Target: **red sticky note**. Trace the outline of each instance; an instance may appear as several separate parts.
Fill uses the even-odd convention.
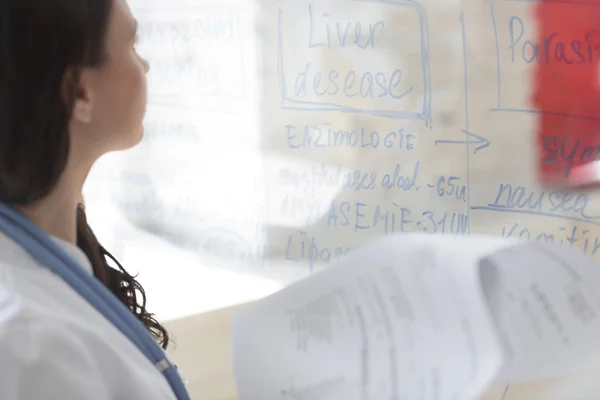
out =
[[[600,88],[598,82],[600,62],[600,0],[585,2],[578,0],[542,0],[534,6],[534,17],[537,23],[537,38],[532,51],[538,51],[538,56],[534,64],[533,93],[532,99],[535,109],[539,111],[537,119],[537,144],[539,173],[542,183],[556,187],[574,187],[600,184]]]

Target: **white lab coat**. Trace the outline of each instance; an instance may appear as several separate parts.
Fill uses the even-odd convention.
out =
[[[0,400],[86,400],[133,399],[153,400],[176,399],[166,379],[128,339],[59,277],[33,259],[17,244],[0,231]],[[74,245],[52,236],[54,241],[92,275],[92,267],[84,253]]]

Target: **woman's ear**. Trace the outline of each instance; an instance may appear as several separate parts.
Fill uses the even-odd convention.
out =
[[[65,72],[63,80],[62,93],[65,99],[70,99],[73,105],[72,114],[72,118],[78,122],[86,124],[92,121],[93,111],[93,91],[89,72],[84,70],[77,73],[74,69],[70,69]]]

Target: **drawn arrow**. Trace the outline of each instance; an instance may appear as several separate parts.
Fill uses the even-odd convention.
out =
[[[480,145],[474,149],[473,153],[476,154],[478,151],[490,146],[490,142],[487,138],[465,130],[463,130],[460,132],[469,138],[472,138],[476,140],[435,140],[435,145],[442,144],[469,144]]]

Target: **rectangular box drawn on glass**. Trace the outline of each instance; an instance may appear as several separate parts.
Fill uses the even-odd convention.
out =
[[[398,106],[380,107],[367,106],[363,107],[352,106],[339,101],[325,99],[318,101],[302,99],[296,92],[294,79],[289,82],[286,76],[287,69],[284,57],[284,50],[290,49],[293,55],[298,49],[284,46],[286,34],[282,26],[283,10],[281,6],[278,11],[278,36],[277,59],[278,77],[283,109],[303,111],[336,111],[348,113],[366,114],[394,119],[415,120],[423,120],[426,126],[431,127],[431,82],[427,16],[424,7],[413,0],[349,0],[355,3],[369,4],[375,7],[398,7],[416,10],[418,16],[421,71],[422,78],[419,87],[412,86],[408,89],[403,87],[403,78],[401,68],[386,74],[381,72],[360,74],[350,71],[352,75],[349,83],[349,75],[334,70],[321,74],[304,85],[318,97],[333,96],[342,92],[347,99],[362,96],[361,79],[364,81],[366,74],[370,74],[369,79],[374,92],[369,100],[385,98],[391,101],[404,101],[409,95],[411,100],[417,100],[418,106],[413,110],[402,109]],[[327,40],[343,44],[351,43],[356,27],[337,23],[337,30],[332,25],[331,34],[327,33]],[[363,48],[373,44],[374,40],[373,36],[378,24],[382,27],[381,21],[373,25],[363,26],[363,30],[370,30],[370,37],[361,39]],[[322,91],[313,81],[317,80],[324,87],[330,79],[337,79],[333,94],[331,87]],[[312,36],[312,25],[308,29],[302,33],[307,37]],[[354,84],[354,94],[347,94],[348,87]],[[324,39],[312,39],[315,43]],[[306,12],[311,12],[309,5]],[[393,25],[385,28],[394,29]],[[319,47],[325,43],[318,43]]]

